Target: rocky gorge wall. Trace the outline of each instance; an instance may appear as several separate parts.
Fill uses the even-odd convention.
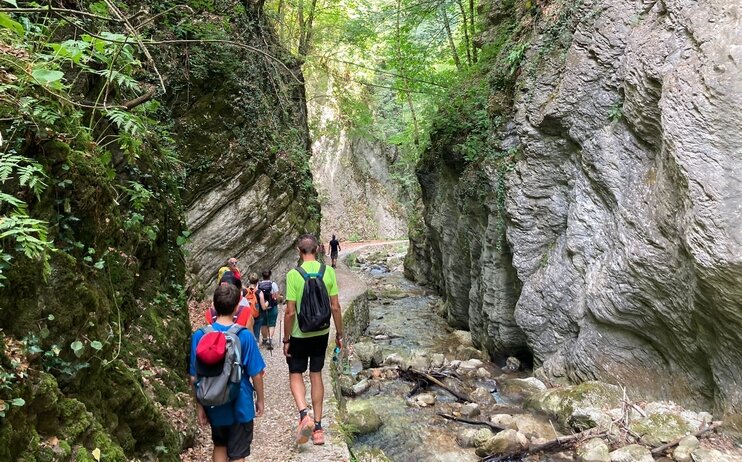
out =
[[[322,207],[322,221],[323,239],[328,240],[333,233],[341,239],[394,239],[406,234],[406,214],[400,186],[392,179],[391,166],[397,155],[396,148],[370,135],[362,136],[343,126],[341,112],[338,106],[337,85],[331,75],[316,75],[309,81],[308,90],[313,96],[308,100],[308,108],[313,128],[311,169]]]
[[[488,110],[493,122],[489,137],[501,154],[467,163],[456,148],[461,137],[438,128],[418,169],[424,206],[419,224],[411,229],[411,252],[406,262],[407,274],[445,293],[450,325],[471,329],[475,341],[497,359],[509,355],[531,356],[540,375],[548,380],[577,382],[598,379],[625,385],[638,395],[708,405],[737,414],[742,411],[742,254],[741,169],[742,120],[737,109],[742,101],[741,43],[742,15],[738,2],[723,0],[701,2],[678,0],[655,1],[607,0],[571,2],[539,2],[531,8],[509,2],[492,2],[486,16],[492,27],[484,39],[499,46],[489,72]],[[510,83],[503,85],[496,64],[511,63],[514,49],[523,55]],[[501,39],[508,30],[510,43]]]
[[[212,285],[218,269],[231,256],[238,257],[243,272],[284,268],[293,256],[296,238],[304,232],[319,233],[321,211],[309,166],[310,148],[304,83],[300,65],[278,42],[268,21],[261,13],[261,7],[252,5],[246,22],[232,21],[231,28],[227,29],[228,38],[253,48],[226,47],[218,44],[201,49],[201,56],[186,58],[199,65],[170,97],[179,148],[184,155],[187,173],[184,195],[187,227],[191,233],[187,246],[187,270],[190,274],[189,285],[194,288]],[[227,20],[234,13],[228,8],[223,8],[213,23]],[[178,64],[185,69],[189,64],[184,61]]]
[[[319,208],[308,167],[309,145],[301,72],[274,40],[257,4],[227,0],[216,2],[194,2],[174,8],[167,2],[115,2],[144,36],[162,43],[149,47],[167,91],[158,90],[159,80],[139,47],[94,40],[87,31],[129,33],[114,19],[100,21],[80,6],[84,20],[59,22],[43,13],[2,15],[0,56],[0,132],[3,170],[9,153],[24,157],[20,167],[37,164],[44,187],[37,193],[21,180],[22,169],[10,168],[10,179],[0,183],[0,222],[4,231],[13,211],[7,198],[25,201],[29,217],[47,224],[49,241],[53,241],[48,273],[41,258],[25,258],[18,241],[1,236],[0,289],[0,460],[119,461],[179,460],[180,450],[193,444],[197,426],[185,368],[190,334],[185,289],[190,271],[206,283],[228,255],[243,258],[242,268],[269,265],[285,256],[299,232],[319,230]],[[38,82],[23,80],[24,71],[43,61],[55,66],[58,99]],[[115,124],[113,114],[92,106],[104,94],[111,106],[146,94],[145,103],[130,112],[116,107],[126,123]],[[105,61],[96,56],[119,58],[121,78],[114,84],[103,84]],[[38,61],[33,53],[44,53],[54,45],[60,54],[80,51],[77,61],[47,54]],[[20,37],[7,24],[23,30],[22,22],[34,33]],[[97,3],[96,16],[114,14]],[[190,41],[166,46],[170,40]],[[212,45],[207,40],[231,41]]]

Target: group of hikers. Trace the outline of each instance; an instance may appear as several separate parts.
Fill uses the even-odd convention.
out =
[[[260,352],[259,341],[267,350],[273,350],[273,340],[280,304],[285,300],[268,269],[261,272],[262,279],[255,273],[249,273],[245,286],[236,258],[229,258],[226,265],[218,270],[218,284],[213,295],[213,306],[205,312],[206,326],[195,331],[191,340],[189,373],[196,397],[198,418],[200,425],[210,424],[214,446],[213,457],[214,462],[239,461],[249,456],[253,435],[253,419],[264,415],[265,397],[263,378],[266,365]],[[316,446],[325,443],[322,425],[324,389],[322,375],[332,319],[336,330],[335,343],[338,352],[343,346],[343,327],[335,269],[340,246],[334,234],[330,243],[332,264],[330,268],[319,260],[322,247],[314,235],[304,233],[296,243],[301,263],[286,274],[285,308],[281,340],[289,371],[289,386],[298,410],[297,444],[305,444],[311,439]],[[308,409],[303,375],[309,368],[312,414]]]

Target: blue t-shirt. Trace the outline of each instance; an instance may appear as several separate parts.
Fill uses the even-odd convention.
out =
[[[247,423],[253,420],[255,416],[255,410],[253,400],[253,387],[250,381],[250,377],[260,374],[265,368],[265,364],[254,336],[248,329],[242,329],[238,336],[241,344],[241,358],[243,366],[243,373],[239,396],[234,402],[220,406],[206,406],[205,410],[211,425],[215,427],[231,425],[235,423]],[[189,372],[191,376],[196,376],[196,346],[205,333],[200,329],[192,334]],[[211,324],[215,330],[225,332],[232,326],[216,323]]]

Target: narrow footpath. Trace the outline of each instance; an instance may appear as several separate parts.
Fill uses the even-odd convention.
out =
[[[280,307],[279,318],[274,337],[275,349],[271,352],[261,346],[261,352],[266,363],[265,389],[266,393],[266,406],[265,415],[255,421],[255,431],[251,456],[246,460],[266,462],[284,462],[288,461],[307,462],[349,462],[350,456],[347,445],[337,430],[335,423],[337,407],[330,382],[328,366],[332,364],[328,357],[324,371],[325,377],[325,392],[323,426],[326,432],[326,444],[322,446],[314,446],[310,443],[297,447],[295,443],[295,435],[298,416],[289,387],[288,369],[281,348],[279,327],[282,327],[283,307]],[[364,247],[390,244],[395,241],[378,241],[380,242],[344,244],[336,271],[340,294],[341,308],[346,309],[352,301],[366,291],[366,284],[352,272],[343,262],[345,256]],[[211,459],[212,444],[208,427],[199,427],[194,446],[181,454],[181,462],[203,462]],[[194,302],[189,305],[190,324],[195,328],[204,325],[203,314],[210,303],[206,301],[199,303]],[[309,393],[309,377],[306,373],[304,378]],[[330,338],[334,338],[334,327]],[[308,395],[307,401],[312,402]]]

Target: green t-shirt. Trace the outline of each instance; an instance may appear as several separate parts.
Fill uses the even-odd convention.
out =
[[[308,338],[323,335],[329,333],[329,328],[320,331],[304,333],[299,329],[298,316],[300,309],[301,300],[303,293],[305,281],[301,275],[296,269],[292,269],[287,273],[286,290],[286,301],[296,301],[296,315],[293,324],[291,336],[299,338]],[[330,266],[326,266],[323,278],[329,297],[338,295],[338,288],[334,269]],[[309,261],[304,263],[300,266],[308,273],[318,273],[321,265],[319,261]]]

